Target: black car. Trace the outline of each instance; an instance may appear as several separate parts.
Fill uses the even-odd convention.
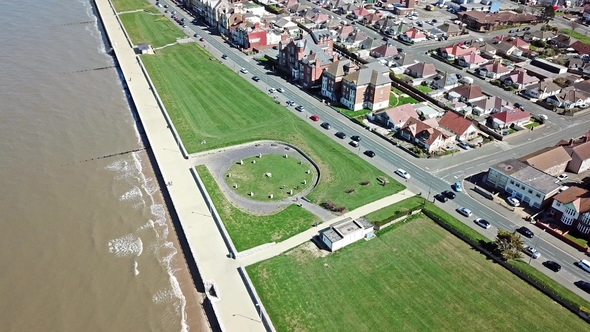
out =
[[[448,201],[448,198],[444,195],[441,193],[439,194],[438,194],[434,196],[436,200],[437,200],[444,203]]]
[[[345,139],[346,138],[346,134],[342,132],[340,132],[340,131],[336,133],[335,136],[341,139]]]
[[[561,265],[558,263],[554,261],[547,261],[543,263],[544,266],[551,270],[555,272],[559,272],[561,269]]]
[[[360,142],[361,138],[357,135],[355,135],[351,137],[352,140],[358,142]]]
[[[164,8],[168,8],[170,7],[166,4],[165,3]]]
[[[404,52],[403,51],[403,48],[397,48],[397,52],[400,53]]]
[[[321,127],[327,130],[329,130],[331,127],[329,123],[327,122],[323,122],[321,125]]]
[[[431,23],[432,22],[433,23],[437,23],[437,20],[436,19],[432,19]]]
[[[252,79],[253,80],[257,82],[261,79],[260,78],[256,76],[253,76]]]
[[[442,192],[442,194],[446,197],[450,199],[454,199],[456,196],[456,194],[454,192],[446,190],[447,191]]]
[[[374,152],[370,150],[367,150],[363,153],[369,157],[373,158],[375,155],[375,153]]]
[[[522,29],[524,30],[522,31],[528,31],[532,28],[528,27],[526,27]]]
[[[590,293],[590,282],[588,282],[580,280],[580,281],[575,282],[574,284],[578,287],[586,292]]]
[[[524,227],[520,227],[522,228],[517,229],[518,232],[525,236],[529,238],[533,238],[534,237],[534,233],[529,229],[528,228],[523,226]]]

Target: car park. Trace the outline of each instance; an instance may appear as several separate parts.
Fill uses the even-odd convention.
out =
[[[405,179],[410,179],[411,177],[411,175],[406,171],[400,168],[395,171],[396,174]]]
[[[509,204],[515,207],[518,207],[520,205],[520,201],[517,198],[513,197],[509,197],[506,199]]]
[[[354,141],[360,142],[361,138],[357,135],[355,135],[350,138]]]
[[[335,136],[341,139],[345,139],[346,138],[346,134],[340,131],[336,133]]]
[[[285,91],[282,87],[278,87],[280,88],[277,88],[277,91],[281,93],[283,93]]]
[[[447,191],[443,191],[442,194],[446,197],[450,199],[454,199],[456,196],[457,195],[453,192],[448,190]]]
[[[303,112],[305,110],[303,106],[301,105],[300,105],[295,108],[295,109],[300,112]]]
[[[528,238],[532,238],[534,237],[534,233],[529,229],[528,228],[523,226],[518,229],[517,228],[517,233],[518,232]]]
[[[328,130],[332,127],[331,126],[328,122],[323,122],[321,125],[321,127],[327,130]]]
[[[485,229],[489,229],[491,225],[489,222],[484,219],[480,218],[478,218],[474,220],[474,223],[484,228]]]
[[[560,181],[564,181],[567,180],[569,176],[566,174],[564,173],[558,176],[557,175],[557,179]]]
[[[448,199],[444,194],[440,193],[434,196],[436,200],[440,201],[440,202],[444,203],[448,201]]]
[[[458,181],[453,184],[453,186],[454,190],[458,192],[462,192],[462,186],[460,181]]]
[[[581,281],[576,281],[574,284],[578,287],[584,291],[588,293],[590,293],[590,282],[588,282],[580,280]]]
[[[561,265],[558,263],[554,261],[547,261],[543,263],[544,266],[551,270],[555,272],[559,272],[561,269]]]
[[[240,72],[245,74],[248,73],[248,70],[244,68],[242,68],[241,67]]]
[[[253,76],[252,79],[253,80],[257,82],[260,81],[260,78],[256,76]]]
[[[369,157],[373,158],[375,155],[375,153],[374,152],[370,150],[367,150],[363,153]]]
[[[286,101],[286,103],[288,106],[292,106],[296,103],[295,102],[291,100],[287,100],[289,101]]]
[[[457,143],[458,146],[466,150],[469,150],[470,148],[469,144],[465,142],[461,142]]]
[[[472,214],[472,212],[468,209],[464,207],[458,207],[456,211],[460,214],[466,217],[470,217]]]
[[[534,247],[527,245],[526,245],[522,248],[524,248],[524,252],[531,257],[535,259],[539,258],[541,255]]]
[[[320,120],[320,119],[317,115],[314,115],[310,116],[310,118],[311,120],[316,122]]]

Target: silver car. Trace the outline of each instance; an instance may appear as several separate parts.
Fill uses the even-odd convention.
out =
[[[539,258],[541,255],[534,247],[527,245],[525,245],[524,248],[524,252],[528,255],[535,259]]]
[[[463,216],[470,217],[472,214],[472,212],[468,209],[464,207],[461,207],[457,209],[457,212],[463,215]]]

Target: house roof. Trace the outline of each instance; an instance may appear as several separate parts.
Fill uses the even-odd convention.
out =
[[[369,64],[364,66],[360,69],[354,72],[343,77],[343,80],[350,82],[352,82],[357,86],[359,86],[371,84],[377,86],[385,84],[391,83],[389,76],[383,74],[388,72],[388,68],[378,63],[373,64]],[[381,67],[385,68],[385,72],[382,68]]]
[[[531,166],[543,171],[547,171],[553,167],[568,162],[573,159],[568,155],[566,150],[561,146],[556,147],[547,147],[534,152],[519,158],[519,160]]]
[[[516,159],[509,159],[490,166],[490,169],[494,169],[513,178],[526,185],[546,195],[556,191],[562,185],[556,183],[556,178],[545,173],[520,161]]]
[[[442,52],[457,57],[461,55],[476,51],[476,49],[471,47],[467,48],[463,48],[456,44],[442,49]]]
[[[590,211],[590,192],[587,190],[576,186],[572,186],[560,193],[554,196],[554,200],[559,202],[563,204],[567,204],[572,203],[575,207],[578,213],[584,213]]]
[[[485,111],[487,111],[495,108],[496,109],[501,112],[504,106],[508,106],[512,104],[511,103],[500,98],[496,96],[492,96],[485,99],[479,100],[473,103],[473,105],[482,109]]]
[[[363,7],[358,7],[352,11],[355,15],[360,16],[365,16],[371,13]]]
[[[380,57],[390,57],[394,56],[398,54],[397,49],[397,48],[391,45],[385,44],[382,45],[372,50],[373,53],[378,55]]]
[[[489,60],[485,59],[475,52],[471,52],[463,55],[458,58],[462,58],[465,62],[473,64],[480,64],[488,62],[488,61]]]
[[[440,30],[447,34],[460,32],[460,30],[459,26],[454,24],[445,23],[437,27]]]
[[[434,79],[434,83],[435,81],[439,86],[443,86],[444,87],[453,85],[457,84],[459,79],[458,79],[457,75],[458,74],[445,72],[444,74],[439,76],[439,77]]]
[[[498,74],[503,73],[507,73],[511,71],[500,62],[498,61],[494,62],[494,63],[486,65],[485,66],[484,68],[489,72],[495,73]]]
[[[505,52],[503,53],[507,53],[511,50],[515,48],[517,48],[513,45],[508,43],[500,43],[495,45],[496,49]]]
[[[577,41],[570,45],[571,49],[572,47],[577,53],[582,54],[590,54],[590,45],[582,42],[581,41]]]
[[[517,38],[509,36],[507,37],[506,37],[501,41],[504,43],[510,44],[519,48],[524,48],[528,49],[529,48],[529,44],[522,39],[517,37]]]
[[[539,79],[535,76],[528,75],[528,74],[525,70],[519,69],[521,70],[516,70],[512,73],[504,76],[505,79],[509,78],[510,79],[514,82],[521,84],[530,84],[534,83],[539,82]]]
[[[371,50],[381,45],[382,43],[382,41],[375,39],[371,37],[367,37],[364,41],[361,42],[360,46],[362,49],[366,49]]]
[[[413,65],[412,65],[407,68],[408,71],[412,71],[417,73],[424,77],[430,76],[436,74],[436,67],[431,63],[419,62]]]
[[[573,102],[577,102],[578,100],[582,100],[590,98],[590,93],[574,88],[576,87],[571,87],[573,88],[563,90],[559,93],[554,96],[553,97],[562,102],[566,101]]]
[[[531,35],[536,38],[543,39],[549,39],[554,37],[555,35],[553,31],[548,31],[550,30],[544,31],[539,30],[534,32]]]
[[[451,89],[450,92],[454,92],[458,94],[468,100],[474,99],[483,96],[483,94],[480,86],[477,85],[467,84]]]
[[[342,38],[346,38],[347,37],[354,31],[354,27],[350,25],[341,25],[336,31],[338,35]]]
[[[332,63],[325,70],[325,71],[335,77],[339,77],[344,76],[346,72],[345,70],[345,66],[352,67],[352,65],[351,61],[347,59],[343,59]]]
[[[590,159],[590,130],[584,135],[577,139],[565,140],[560,140],[555,146],[561,146],[565,148],[567,152],[571,155],[575,155],[581,160],[586,160]]]
[[[497,48],[493,45],[489,43],[483,42],[485,43],[479,43],[476,48],[481,52],[488,53],[495,53],[497,50]]]
[[[410,29],[404,33],[406,36],[412,39],[426,38],[424,37],[426,37],[423,32],[415,28],[412,28]]]
[[[527,90],[537,90],[543,92],[547,92],[560,91],[561,87],[551,81],[540,81],[539,83],[532,85],[527,88]]]
[[[568,35],[564,34],[560,34],[550,40],[554,43],[557,44],[564,44],[568,46],[569,48],[569,46],[577,41],[579,41],[578,40]]]
[[[451,111],[447,111],[443,116],[438,122],[439,126],[447,129],[453,133],[459,135],[465,134],[469,127],[473,125],[472,121],[468,119],[463,116]]]
[[[423,141],[428,145],[431,145],[437,138],[442,136],[444,138],[444,134],[440,131],[434,128],[414,117],[410,117],[402,127],[401,130],[408,132],[414,137],[416,137],[421,134],[427,134],[428,138]]]
[[[575,83],[574,84],[574,88],[585,91],[590,93],[590,81],[586,80],[581,82]]]
[[[520,14],[513,12],[507,11],[503,12],[491,13],[487,13],[476,11],[466,11],[458,14],[461,18],[466,16],[472,19],[481,24],[487,23],[502,22],[507,22],[520,23],[533,22],[538,20],[537,16],[530,14],[526,14],[524,13]]]
[[[531,114],[518,108],[513,109],[497,113],[491,115],[491,117],[505,124],[509,124],[517,121],[525,119],[529,119],[531,116]]]
[[[367,35],[365,32],[358,30],[356,31],[352,31],[348,36],[346,39],[347,42],[352,43],[359,42],[363,41],[367,39]]]
[[[406,104],[398,106],[383,111],[388,117],[390,122],[397,126],[401,126],[401,125],[406,123],[409,118],[419,118],[417,113],[411,104]]]
[[[414,54],[410,53],[400,53],[399,55],[399,59],[398,57],[394,58],[396,63],[401,67],[410,65],[416,63],[415,57]]]

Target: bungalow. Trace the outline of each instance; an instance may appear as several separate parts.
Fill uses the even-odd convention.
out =
[[[433,76],[437,74],[436,68],[434,64],[422,62],[419,62],[415,64],[408,67],[405,72],[408,76],[410,76],[414,78],[427,78]]]
[[[547,147],[534,152],[519,158],[519,160],[527,164],[552,176],[557,176],[565,172],[567,165],[572,159],[567,152],[562,146],[557,146],[555,147]]]
[[[500,98],[495,96],[492,96],[485,99],[479,100],[472,104],[473,108],[473,113],[477,115],[498,113],[513,108],[511,103]]]
[[[527,35],[524,37],[529,36],[530,40],[539,40],[546,41],[552,39],[554,36],[555,38],[555,33],[552,31],[548,31],[550,30],[544,31],[539,30]]]
[[[474,47],[478,50],[479,54],[487,58],[497,58],[496,54],[497,50],[496,45],[495,45],[488,43],[485,42],[481,43],[476,43]]]
[[[398,24],[395,23],[398,23],[395,17],[390,16],[386,16],[388,17],[382,18],[373,24],[374,27],[379,30],[384,31],[392,29]]]
[[[550,212],[556,220],[560,221],[565,227],[573,229],[587,237],[590,233],[590,192],[587,190],[576,186],[572,186],[554,196]]]
[[[394,64],[395,68],[392,70],[397,74],[403,74],[405,71],[405,69],[417,63],[417,61],[415,58],[414,54],[410,53],[400,53],[394,57]]]
[[[349,34],[344,41],[345,46],[348,48],[358,48],[362,42],[366,40],[367,39],[367,35],[366,33],[359,30],[356,30]]]
[[[514,109],[508,110],[501,112],[493,114],[488,118],[488,123],[492,128],[497,129],[502,129],[511,127],[513,125],[521,126],[521,127],[530,122],[531,113],[515,108]]]
[[[567,166],[567,170],[574,173],[578,174],[582,172],[586,171],[590,169],[590,130],[584,135],[577,139],[562,140],[557,143],[557,146],[561,146],[565,149],[568,154],[572,159]]]
[[[510,74],[502,77],[500,79],[504,84],[508,86],[512,86],[519,90],[524,89],[534,84],[538,84],[540,80],[535,76],[528,75],[528,73],[523,69],[517,69]]]
[[[552,96],[549,96],[546,101],[551,104],[559,108],[571,109],[576,108],[586,108],[590,103],[590,94],[584,91],[572,87],[564,90],[562,92]]]
[[[524,94],[530,98],[534,99],[543,100],[549,97],[557,94],[561,91],[561,87],[551,81],[542,81],[538,83],[530,86],[525,90]]]
[[[383,45],[373,49],[370,54],[374,57],[377,58],[386,58],[393,57],[398,54],[397,48],[395,46],[387,44],[383,44]]]
[[[405,105],[398,106],[376,113],[373,118],[369,117],[370,120],[380,123],[385,127],[390,129],[395,132],[399,130],[410,118],[417,118],[419,117],[414,107],[410,104],[403,104]]]
[[[436,121],[436,118],[440,117],[440,112],[435,109],[427,104],[418,104],[414,105],[415,109],[419,116],[425,119],[432,119]],[[437,124],[435,127],[439,126]]]
[[[380,12],[376,12],[374,13],[370,13],[368,14],[363,17],[363,21],[367,24],[373,25],[381,19],[382,15]]]
[[[557,46],[559,48],[568,48],[573,44],[578,41],[578,40],[568,35],[564,34],[559,34],[548,42],[549,44]]]
[[[445,72],[444,74],[436,76],[431,84],[431,87],[435,89],[451,89],[458,86],[459,84],[459,80],[457,76],[457,75],[458,74]]]
[[[474,52],[478,52],[477,51],[476,49],[471,47],[467,48],[462,47],[458,45],[454,45],[440,49],[439,50],[439,54],[444,58],[448,60],[453,60],[457,58],[462,55]]]
[[[406,42],[414,43],[424,41],[427,39],[424,33],[416,28],[412,28],[400,35],[399,39]]]
[[[475,52],[470,52],[472,53],[465,54],[458,57],[458,61],[457,62],[460,66],[465,67],[472,69],[472,68],[476,68],[488,62],[490,60],[485,59]]]
[[[453,137],[458,141],[466,141],[476,137],[478,132],[472,121],[463,116],[452,111],[447,111],[444,115],[438,122],[439,126],[447,130],[457,136]]]
[[[504,66],[501,62],[497,61],[496,62],[484,66],[478,69],[477,73],[481,76],[493,79],[497,79],[501,77],[510,73],[510,69]]]
[[[365,40],[360,43],[360,48],[366,50],[371,50],[376,48],[380,46],[383,42],[379,40],[369,37],[368,36]]]
[[[467,84],[451,89],[448,94],[454,93],[459,96],[460,101],[465,102],[474,102],[486,98],[482,91],[480,86],[471,84]]]
[[[448,145],[448,137],[446,136],[440,131],[423,122],[416,118],[410,117],[399,131],[399,135],[403,138],[415,144],[430,153],[439,150],[440,148]]]
[[[336,40],[340,42],[344,42],[348,37],[350,35],[354,32],[354,27],[350,25],[341,25],[336,31]]]
[[[590,45],[582,42],[580,41],[575,41],[570,47],[574,49],[578,54],[583,55],[589,55],[590,53]]]
[[[495,45],[497,50],[497,54],[503,56],[522,56],[523,51],[521,50],[517,47],[509,43],[502,43]]]
[[[508,36],[510,37],[505,37],[502,41],[502,43],[505,43],[510,44],[522,50],[523,49],[529,49],[530,45],[527,42],[520,38],[516,37]]]
[[[357,7],[359,8],[354,9],[350,15],[352,18],[357,19],[361,19],[366,16],[371,14],[369,11],[362,7]]]
[[[437,28],[443,32],[446,37],[452,37],[457,36],[461,34],[461,30],[459,26],[455,24],[453,24],[445,23],[441,25],[437,27]]]

